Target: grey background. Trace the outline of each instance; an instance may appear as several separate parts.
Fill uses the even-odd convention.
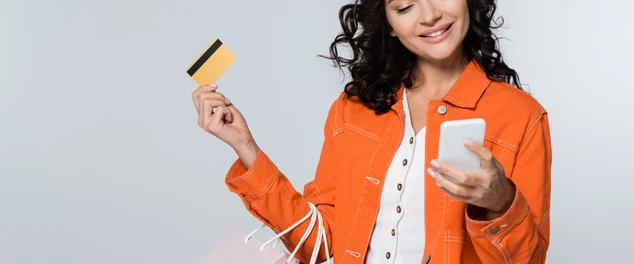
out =
[[[198,128],[190,94],[197,87],[184,70],[215,37],[220,37],[239,59],[219,81],[220,88],[245,115],[259,144],[299,189],[312,177],[317,163],[326,111],[347,79],[316,54],[324,54],[339,29],[337,11],[347,0],[313,1],[230,1],[208,0],[161,1],[0,0],[0,263],[196,263],[234,229],[247,232],[258,226],[237,197],[228,191],[222,179],[236,156],[228,146]],[[624,263],[631,254],[632,234],[632,146],[632,58],[631,11],[634,5],[627,1],[500,1],[498,13],[507,20],[500,33],[507,62],[519,72],[522,80],[550,112],[553,144],[552,240],[547,263]]]

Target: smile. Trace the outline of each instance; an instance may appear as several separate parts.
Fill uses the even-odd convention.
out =
[[[436,31],[429,34],[423,35],[420,36],[426,38],[429,37],[435,37],[439,36],[450,29],[453,24],[450,24],[447,28]]]

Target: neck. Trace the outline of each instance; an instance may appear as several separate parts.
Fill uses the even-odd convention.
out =
[[[435,99],[444,96],[454,84],[468,63],[459,51],[458,53],[442,61],[432,61],[425,59],[419,57],[416,75],[416,82],[413,87],[428,96]]]

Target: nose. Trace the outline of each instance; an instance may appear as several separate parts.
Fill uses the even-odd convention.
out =
[[[422,24],[428,26],[432,26],[442,17],[442,13],[440,11],[436,6],[434,2],[434,0],[421,0],[421,16],[419,20],[420,24]]]

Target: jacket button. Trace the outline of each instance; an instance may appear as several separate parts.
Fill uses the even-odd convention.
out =
[[[401,208],[402,207],[398,206],[396,208],[397,213],[400,213],[401,212]]]
[[[386,254],[386,259],[390,259],[391,255],[390,251],[389,253],[388,251]]]
[[[413,144],[414,140],[414,138],[412,137],[410,137],[409,142],[411,144]]]
[[[443,115],[447,113],[447,109],[446,106],[442,105],[441,105],[437,108],[437,112],[441,115]]]
[[[500,227],[499,226],[494,228],[490,231],[491,236],[492,235],[495,235],[496,234],[500,231]]]
[[[406,165],[407,165],[408,162],[407,159],[404,159],[402,163],[404,167]]]
[[[424,260],[425,264],[428,264],[429,263],[431,259],[431,255],[429,253],[425,258]]]
[[[399,191],[402,190],[402,184],[398,184],[397,187],[397,188]]]
[[[396,232],[395,229],[392,229],[391,234],[393,236],[395,236]]]

